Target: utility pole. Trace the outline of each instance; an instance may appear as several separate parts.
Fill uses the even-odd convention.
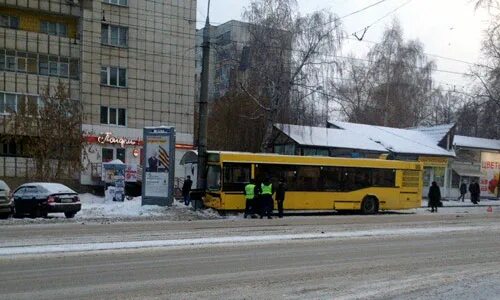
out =
[[[208,108],[208,92],[209,70],[210,42],[210,27],[209,18],[210,0],[208,0],[208,4],[206,22],[203,31],[202,56],[202,62],[201,83],[199,107],[198,146],[198,161],[197,184],[198,189],[206,190],[207,180],[207,130]]]

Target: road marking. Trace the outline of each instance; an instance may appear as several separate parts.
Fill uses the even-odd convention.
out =
[[[4,256],[34,254],[48,254],[68,252],[79,252],[109,250],[148,248],[187,247],[191,247],[222,244],[239,244],[261,242],[286,241],[316,239],[338,239],[368,237],[423,235],[439,233],[459,232],[466,231],[483,231],[500,230],[500,226],[466,226],[462,227],[413,228],[389,229],[382,229],[353,231],[309,233],[270,235],[235,236],[181,239],[113,242],[81,243],[59,244],[28,246],[0,247],[0,256]]]

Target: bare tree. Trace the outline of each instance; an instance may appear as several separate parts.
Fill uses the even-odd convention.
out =
[[[295,0],[254,0],[246,10],[244,14],[245,19],[251,24],[250,31],[251,66],[248,77],[240,83],[240,88],[255,103],[265,116],[264,133],[260,148],[262,152],[269,151],[272,143],[272,137],[273,125],[289,110],[293,108],[291,98],[294,94],[300,98],[309,94],[303,87],[311,86],[314,72],[327,56],[335,55],[341,41],[340,24],[338,19],[333,14],[323,11],[304,16],[297,13],[297,6]]]
[[[83,166],[81,161],[85,159],[85,149],[86,141],[82,133],[81,128],[83,118],[81,102],[69,99],[66,85],[60,84],[51,91],[48,87],[40,99],[27,97],[24,101],[20,102],[16,111],[12,111],[10,115],[6,120],[6,125],[10,130],[12,134],[6,137],[6,141],[22,145],[22,154],[27,157],[31,168],[27,173],[29,178],[46,181],[74,179]]]
[[[391,27],[387,28],[380,43],[375,44],[370,50],[366,59],[360,60],[352,58],[348,60],[348,65],[342,68],[341,79],[332,78],[329,85],[330,93],[338,97],[336,99],[348,120],[356,122],[395,127],[410,127],[419,125],[428,115],[427,109],[430,102],[432,90],[432,70],[435,64],[424,55],[422,43],[415,41],[404,41],[402,30],[398,22],[394,21]]]

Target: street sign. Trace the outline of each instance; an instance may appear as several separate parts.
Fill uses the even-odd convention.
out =
[[[173,201],[175,161],[175,127],[159,126],[161,127],[145,127],[143,133],[144,146],[143,157],[142,196],[142,205],[153,205],[168,206],[172,205]]]

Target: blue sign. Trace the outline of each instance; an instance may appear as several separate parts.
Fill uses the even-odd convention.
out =
[[[159,126],[161,127],[148,127],[144,128],[143,135],[144,144],[143,157],[142,198],[142,205],[153,205],[168,206],[172,205],[173,201],[175,162],[175,127]]]

